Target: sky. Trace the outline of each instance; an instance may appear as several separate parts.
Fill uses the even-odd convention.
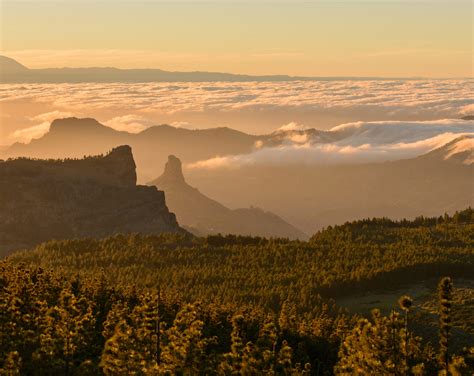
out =
[[[450,77],[473,77],[473,6],[471,1],[446,0],[400,1],[250,1],[111,1],[68,0],[48,1],[0,0],[0,53],[13,58],[31,68],[74,66],[112,66],[124,68],[159,68],[168,70],[191,71],[195,70],[253,74],[281,74],[315,76]]]

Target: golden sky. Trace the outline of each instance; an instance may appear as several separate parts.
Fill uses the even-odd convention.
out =
[[[0,0],[0,20],[1,24],[0,53],[16,59],[30,68],[68,66],[113,66],[125,68],[160,68],[168,70],[198,70],[253,74],[281,74],[318,76],[461,77],[473,77],[473,7],[471,1],[441,0],[407,1],[291,1],[215,1],[211,2],[191,1],[80,1]]]

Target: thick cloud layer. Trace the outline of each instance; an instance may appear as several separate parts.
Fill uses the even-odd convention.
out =
[[[118,129],[136,132],[153,124],[172,123],[180,124],[186,122],[195,127],[227,126],[256,134],[260,134],[275,130],[278,126],[292,121],[319,129],[327,129],[338,124],[357,121],[398,120],[433,120],[447,118],[456,118],[473,113],[474,105],[472,94],[474,87],[474,80],[396,80],[392,81],[345,81],[209,83],[79,84],[0,85],[0,103],[4,115],[9,115],[9,108],[16,108],[15,104],[20,103],[26,108],[34,108],[17,127],[26,128],[40,125],[29,119],[40,114],[37,107],[44,107],[49,112],[57,111],[71,113],[77,116],[93,117]],[[7,142],[19,141],[20,137],[13,134],[17,129],[11,127]],[[29,136],[27,132],[20,135],[22,141]],[[37,132],[31,132],[31,137],[38,136]]]
[[[454,120],[441,120],[425,122],[360,122],[341,125],[333,128],[325,134],[327,140],[332,138],[333,141],[322,141],[320,136],[307,130],[301,130],[298,134],[293,133],[299,128],[292,125],[279,130],[276,134],[280,138],[283,132],[287,136],[283,143],[277,146],[264,146],[264,142],[257,142],[255,151],[245,155],[218,157],[190,164],[188,168],[210,169],[215,168],[237,168],[243,165],[270,164],[280,165],[285,164],[321,164],[378,162],[402,159],[418,156],[447,144],[464,135],[474,135],[474,121]],[[470,150],[474,153],[473,138],[461,142],[446,155],[447,158],[458,152]]]

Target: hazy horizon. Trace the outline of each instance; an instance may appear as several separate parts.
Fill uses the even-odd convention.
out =
[[[0,54],[14,58],[31,68],[61,67],[108,66],[123,68],[157,68],[175,71],[208,71],[258,75],[279,74],[303,76],[424,77],[472,77],[472,2],[447,0],[403,1],[305,1],[259,1],[169,2],[163,1],[123,2],[53,1],[18,1],[2,0],[0,7],[1,29]]]
[[[45,58],[49,59],[51,56],[42,56],[42,54],[57,54],[68,53],[68,51],[56,51],[32,50],[30,51],[21,50],[17,51],[12,51],[0,52],[0,57],[11,59],[29,70],[35,70],[88,69],[115,69],[127,71],[128,70],[162,70],[166,72],[179,73],[220,73],[238,76],[242,76],[255,77],[260,82],[266,82],[261,78],[279,76],[293,79],[297,78],[308,79],[312,81],[331,79],[339,80],[350,79],[355,79],[359,80],[368,79],[374,79],[383,81],[392,80],[421,80],[425,79],[440,80],[454,80],[458,79],[469,80],[474,80],[474,75],[460,76],[438,76],[434,77],[419,75],[395,76],[390,76],[378,75],[379,76],[366,75],[294,75],[283,72],[266,73],[262,72],[261,74],[253,73],[247,73],[228,71],[196,70],[191,67],[187,70],[163,69],[161,65],[152,66],[148,65],[136,66],[133,63],[126,66],[120,65],[80,65],[80,63],[68,65],[52,65],[35,64],[34,62]],[[148,53],[145,51],[130,51],[112,50],[108,53],[119,55],[123,53],[133,54],[135,57],[141,53]],[[78,50],[72,53],[85,56],[89,53],[93,53],[98,51]],[[32,67],[21,62],[25,55],[33,62]],[[141,61],[143,57],[135,59]],[[213,82],[211,81],[201,81],[204,82]]]

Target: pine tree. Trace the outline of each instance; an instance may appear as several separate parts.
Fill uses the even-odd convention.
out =
[[[220,371],[225,374],[238,375],[241,373],[243,367],[242,365],[244,349],[243,336],[243,329],[242,325],[244,321],[243,315],[239,314],[233,316],[232,321],[231,344],[231,351],[223,356],[220,366]]]
[[[404,313],[404,319],[403,344],[402,348],[404,359],[404,372],[407,376],[409,369],[409,351],[408,347],[409,343],[408,318],[409,311],[413,303],[410,297],[405,295],[400,298],[398,302],[400,307]]]
[[[206,348],[213,339],[204,338],[203,333],[204,322],[199,318],[200,314],[200,306],[196,305],[186,304],[178,313],[172,325],[165,333],[166,341],[161,353],[161,363],[159,367],[162,372],[167,372],[173,374],[197,374],[201,372],[205,372],[207,368],[205,352]]]
[[[420,345],[420,339],[405,334],[405,321],[400,318],[400,314],[393,311],[389,317],[382,316],[378,310],[372,311],[372,321],[365,319],[361,319],[351,333],[346,336],[340,348],[339,355],[339,360],[334,370],[336,375],[397,375],[409,373],[408,365],[404,362],[402,358],[412,359],[416,363],[419,359],[421,354]]]
[[[105,375],[120,375],[141,373],[141,357],[137,348],[137,344],[135,340],[132,328],[127,324],[125,320],[121,320],[116,326],[114,335],[107,340],[101,358],[100,367]]]
[[[290,346],[288,344],[286,340],[283,340],[282,343],[281,348],[278,354],[278,360],[276,370],[278,374],[287,375],[291,375],[293,370],[292,363],[292,350]]]
[[[16,351],[12,351],[7,354],[4,364],[2,368],[0,368],[0,376],[20,376],[21,374],[21,358],[18,352]]]
[[[264,322],[260,331],[259,337],[256,342],[257,356],[260,371],[265,372],[269,371],[273,369],[276,363],[276,357],[277,333],[276,326],[274,322],[273,317],[269,315]]]
[[[78,362],[77,356],[89,341],[94,325],[94,318],[92,314],[92,310],[85,298],[82,297],[78,299],[67,287],[61,291],[58,305],[52,307],[48,310],[40,327],[42,332],[41,339],[41,345],[36,354],[43,366],[48,366],[51,372],[60,372],[65,375],[69,375],[73,373],[73,369]]]
[[[449,343],[451,324],[451,314],[452,302],[453,286],[451,278],[445,277],[440,280],[438,287],[438,293],[440,308],[439,317],[440,315],[440,338],[439,343],[440,347],[439,354],[439,365],[442,373],[447,375],[449,370]]]

